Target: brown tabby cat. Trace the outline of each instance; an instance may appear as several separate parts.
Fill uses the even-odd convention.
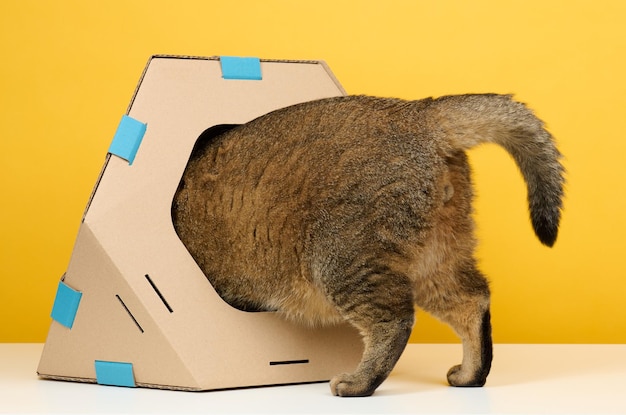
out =
[[[196,144],[173,201],[172,214],[176,232],[218,293],[232,306],[245,310],[275,310],[287,318],[317,326],[347,321],[359,330],[364,340],[364,355],[355,372],[337,375],[330,382],[332,393],[341,396],[369,396],[388,376],[405,347],[414,322],[415,305],[451,325],[463,342],[463,363],[451,368],[446,377],[453,386],[483,386],[490,369],[492,353],[488,282],[476,267],[472,214],[472,189],[466,149],[487,141],[501,145],[513,156],[527,183],[530,213],[536,234],[543,244],[552,246],[556,239],[562,204],[564,170],[553,138],[529,109],[505,95],[483,94],[452,96],[414,101],[357,96],[339,97],[305,103],[281,109],[240,126],[222,126],[219,134],[208,132]]]

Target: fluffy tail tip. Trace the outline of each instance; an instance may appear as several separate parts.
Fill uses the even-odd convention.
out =
[[[560,214],[557,213],[556,220],[554,216],[549,216],[533,217],[532,221],[535,232],[539,240],[545,245],[549,247],[553,246],[557,240]]]

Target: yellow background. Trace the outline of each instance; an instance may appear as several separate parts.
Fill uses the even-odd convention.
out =
[[[477,194],[476,206],[481,267],[492,281],[494,337],[496,342],[626,342],[626,279],[624,273],[626,150],[626,1],[557,1],[443,0],[421,1],[174,1],[40,1],[4,0],[0,6],[0,273],[0,342],[44,342],[57,283],[68,263],[82,214],[120,117],[124,113],[146,62],[151,54],[233,55],[288,59],[325,59],[348,93],[412,98],[471,92],[513,93],[532,107],[556,137],[565,158],[568,182],[561,233],[554,249],[545,248],[534,238],[527,214],[525,187],[512,160],[499,147],[485,146],[471,151]],[[411,341],[445,342],[457,339],[447,327],[421,314]]]

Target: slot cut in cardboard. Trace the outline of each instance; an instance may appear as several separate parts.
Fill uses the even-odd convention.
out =
[[[140,324],[139,324],[137,320],[128,308],[124,302],[119,295],[116,294],[115,296],[128,315],[132,320],[141,333],[144,333],[144,331]]]
[[[171,202],[197,140],[246,122],[276,109],[301,102],[346,94],[323,61],[257,61],[262,80],[225,79],[219,57],[189,57],[156,55],[149,59],[123,121],[142,133],[140,141],[130,139],[130,153],[108,154],[83,216],[61,290],[82,294],[68,296],[76,311],[71,325],[53,319],[38,368],[41,378],[97,383],[98,379],[94,362],[128,362],[122,369],[128,378],[129,366],[135,386],[193,391],[324,381],[338,373],[353,371],[361,357],[362,343],[357,331],[347,325],[323,328],[304,327],[284,320],[272,312],[246,312],[233,308],[221,299],[190,255],[176,234],[171,219]]]
[[[160,291],[152,280],[148,274],[145,275],[145,276],[150,285],[154,290],[157,295],[161,300],[163,304],[171,314],[173,310]]]
[[[309,359],[304,359],[300,360],[280,361],[270,361],[269,364],[270,366],[283,365],[302,364],[307,364],[309,363]]]

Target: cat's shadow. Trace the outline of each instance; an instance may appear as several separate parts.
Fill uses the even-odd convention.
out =
[[[554,380],[592,375],[613,374],[617,372],[623,373],[624,365],[615,364],[605,357],[605,353],[611,353],[611,345],[596,345],[591,349],[594,353],[583,352],[580,345],[515,345],[494,345],[494,356],[491,372],[484,387],[489,389],[548,382]],[[443,345],[442,350],[438,350],[435,345],[417,345],[407,349],[389,378],[388,385],[383,384],[376,394],[384,396],[431,391],[436,389],[451,388],[446,381],[447,370],[459,361],[462,353],[461,346]]]

